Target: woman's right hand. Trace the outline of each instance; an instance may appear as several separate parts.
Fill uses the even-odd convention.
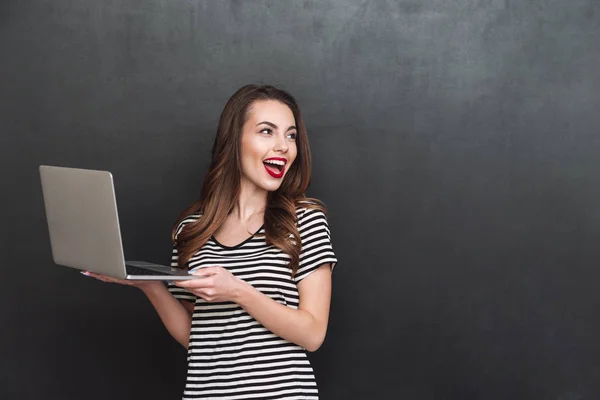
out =
[[[162,284],[160,281],[144,280],[129,280],[119,279],[112,277],[100,274],[87,271],[82,271],[82,274],[108,283],[114,283],[124,285],[131,286],[139,288],[143,290],[154,287],[159,285],[162,286]]]

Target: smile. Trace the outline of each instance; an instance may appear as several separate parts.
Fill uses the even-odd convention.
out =
[[[267,172],[273,177],[278,179],[282,178],[285,172],[285,167],[287,163],[287,160],[283,158],[270,158],[263,161],[264,166]]]

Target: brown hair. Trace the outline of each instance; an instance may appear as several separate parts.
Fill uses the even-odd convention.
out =
[[[276,100],[288,106],[294,115],[297,131],[297,156],[278,190],[269,193],[264,218],[264,225],[267,243],[274,245],[291,257],[289,265],[294,275],[298,268],[301,243],[297,227],[296,207],[301,203],[303,207],[325,211],[324,205],[316,199],[307,198],[304,193],[309,187],[311,171],[311,157],[305,124],[302,119],[300,110],[294,98],[286,91],[267,85],[248,85],[241,88],[229,99],[222,112],[212,150],[212,161],[204,181],[200,199],[182,212],[173,227],[172,240],[178,251],[178,263],[181,268],[185,268],[188,261],[211,237],[224,222],[239,198],[241,177],[241,137],[243,126],[247,120],[250,107],[253,102],[263,100]],[[203,215],[195,221],[186,224],[178,235],[177,230],[186,217],[198,213]]]

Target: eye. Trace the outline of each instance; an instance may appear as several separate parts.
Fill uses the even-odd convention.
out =
[[[270,135],[271,135],[273,131],[271,130],[273,129],[268,128],[264,128],[259,131],[260,133],[264,133]]]
[[[288,138],[293,139],[291,140],[296,140],[297,138],[297,132],[293,132],[288,134]]]

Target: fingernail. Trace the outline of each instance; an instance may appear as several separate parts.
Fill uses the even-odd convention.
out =
[[[89,277],[90,276],[88,272],[86,271],[82,271],[80,272],[83,276],[84,275]]]

